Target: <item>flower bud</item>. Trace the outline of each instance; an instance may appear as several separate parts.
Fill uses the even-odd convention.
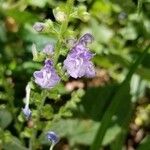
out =
[[[36,45],[34,44],[32,45],[32,49],[33,61],[35,61],[40,62],[44,60],[45,56],[43,53],[39,53],[36,48]]]
[[[90,15],[87,11],[87,8],[84,6],[79,6],[77,12],[78,16],[81,20],[86,22],[90,19]]]
[[[36,47],[36,45],[34,43],[32,46],[32,50],[33,60],[37,60],[38,54]]]
[[[88,12],[84,12],[81,17],[83,18],[81,19],[85,22],[89,21],[90,17],[90,14]]]
[[[45,24],[41,22],[36,22],[33,26],[34,30],[38,32],[42,32],[44,30]]]
[[[54,51],[54,46],[50,43],[46,44],[46,45],[43,50],[44,53],[48,55],[52,55]]]
[[[60,9],[62,8],[57,7],[57,8],[53,10],[53,12],[55,19],[59,22],[64,22],[66,19],[66,15],[64,11],[62,10]]]
[[[25,117],[27,120],[31,118],[31,115],[32,113],[29,107],[27,106],[24,107],[26,108],[22,108],[22,111],[25,116]]]
[[[54,28],[53,27],[53,23],[51,19],[47,19],[45,23],[45,30],[50,29]]]
[[[49,19],[48,20],[47,19],[45,23],[40,22],[36,22],[33,26],[34,30],[36,30],[38,32],[45,32],[45,33],[49,32],[53,32],[54,30],[53,22]]]
[[[55,144],[54,145],[58,143],[59,139],[58,135],[54,132],[53,131],[49,131],[47,134],[47,139],[53,143],[51,144]]]

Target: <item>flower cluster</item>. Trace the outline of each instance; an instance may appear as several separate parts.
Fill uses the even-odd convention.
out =
[[[87,46],[87,45],[93,41],[93,38],[91,34],[87,33],[80,38],[79,41],[74,44],[69,53],[64,61],[64,67],[63,67],[71,77],[76,78],[85,76],[90,78],[95,76],[95,71],[94,66],[91,60],[94,55],[92,54]],[[37,83],[40,87],[49,89],[53,87],[60,81],[60,77],[57,74],[54,68],[52,60],[48,59],[47,59],[44,66],[41,70],[37,71],[34,72],[35,83]],[[47,55],[53,55],[54,53],[54,48],[52,44],[47,44],[43,50],[43,54],[44,53]]]
[[[87,33],[88,34],[86,34],[80,38],[79,42],[77,42],[73,48],[72,48],[65,61],[64,62],[64,67],[67,71],[70,76],[74,78],[83,77],[83,76],[87,77],[91,77],[95,76],[95,71],[93,63],[90,61],[93,56],[93,55],[89,50],[87,47],[87,44],[92,42],[93,38],[92,35]]]

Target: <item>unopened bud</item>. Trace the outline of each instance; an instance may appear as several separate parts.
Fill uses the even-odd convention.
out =
[[[52,55],[54,51],[54,46],[50,43],[46,44],[46,45],[43,50],[44,53],[48,55]]]
[[[53,27],[53,23],[51,19],[47,19],[45,23],[45,28],[48,28],[49,29]]]
[[[90,19],[90,15],[87,11],[87,8],[86,7],[81,5],[81,6],[78,7],[78,15],[81,20],[86,22],[87,21]]]
[[[59,137],[55,132],[51,131],[50,130],[47,134],[47,139],[53,143],[51,144],[55,144],[54,145],[58,143],[59,139]]]
[[[53,12],[55,19],[59,22],[64,22],[66,20],[66,16],[65,12],[58,7],[57,8],[53,10]]]
[[[35,61],[40,62],[44,60],[45,57],[43,53],[41,52],[39,53],[36,48],[36,45],[34,44],[32,45],[32,49],[33,61]]]
[[[41,22],[36,22],[33,26],[34,29],[38,32],[44,31],[43,30],[45,26],[45,24]]]
[[[32,50],[33,60],[37,60],[38,56],[38,51],[37,53],[36,45],[34,43],[32,46]]]
[[[84,12],[82,15],[82,18],[84,22],[85,22],[89,21],[90,17],[90,14],[88,12]]]

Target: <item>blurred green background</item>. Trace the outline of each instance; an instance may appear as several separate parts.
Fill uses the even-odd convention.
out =
[[[124,79],[133,61],[140,56],[143,50],[150,41],[150,0],[79,0],[75,2],[75,7],[86,6],[90,16],[89,20],[85,21],[81,18],[71,21],[70,26],[75,32],[75,34],[80,36],[86,32],[92,32],[95,39],[93,44],[89,47],[96,54],[93,60],[95,64],[97,73],[96,77],[92,79],[81,79],[75,80],[71,79],[67,82],[59,85],[57,88],[61,95],[61,99],[57,101],[55,89],[47,100],[50,105],[45,108],[48,110],[43,112],[43,118],[38,125],[37,150],[48,149],[48,142],[44,137],[43,128],[54,130],[61,136],[61,140],[54,149],[59,150],[88,150],[93,141],[102,117],[109,106],[113,96],[117,91],[121,83]],[[34,122],[26,122],[21,113],[21,109],[23,106],[23,99],[25,96],[25,87],[27,83],[31,78],[34,71],[40,68],[41,64],[32,61],[32,56],[31,47],[34,42],[40,51],[46,43],[50,42],[55,43],[55,39],[52,35],[40,34],[34,31],[32,27],[35,22],[50,18],[51,20],[55,21],[52,10],[56,7],[67,2],[62,0],[0,0],[0,149],[9,150],[26,150],[28,146],[28,138],[30,138],[30,130]],[[117,109],[103,140],[103,150],[150,150],[150,138],[149,134],[150,130],[150,51],[144,59],[132,77],[130,84],[123,92],[124,94],[119,105],[119,109]],[[51,125],[52,116],[57,114],[59,109],[64,115]],[[64,112],[66,107],[68,111]],[[74,89],[77,93],[72,92]],[[83,95],[81,99],[79,95]],[[82,91],[84,95],[80,93]],[[71,102],[69,103],[70,98]]]

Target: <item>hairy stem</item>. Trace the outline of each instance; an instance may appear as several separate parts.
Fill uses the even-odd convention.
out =
[[[54,57],[54,65],[56,65],[58,61],[60,54],[60,50],[61,46],[63,43],[63,38],[64,34],[66,31],[68,27],[69,19],[70,14],[74,3],[74,0],[68,0],[67,2],[66,9],[66,13],[65,11],[66,15],[66,20],[63,22],[62,23],[59,34],[58,39],[56,45]]]
[[[35,119],[36,120],[35,124],[39,124],[38,123],[40,120],[41,110],[45,102],[46,96],[46,94],[44,93],[46,93],[44,89],[41,94],[41,103],[37,110],[37,115]],[[32,132],[32,136],[29,142],[29,150],[35,150],[36,149],[35,146],[36,148],[35,142],[36,144],[37,129],[34,127],[33,126]]]

